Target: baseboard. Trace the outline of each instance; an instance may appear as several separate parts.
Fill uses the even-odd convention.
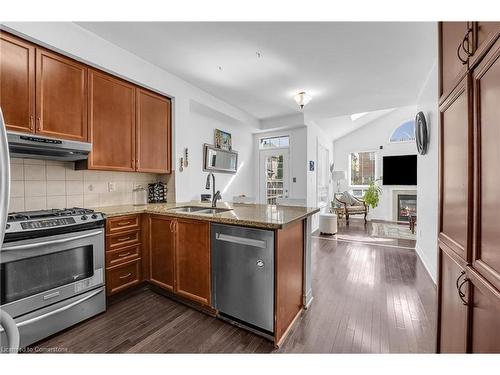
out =
[[[437,285],[436,274],[438,272],[432,272],[431,268],[428,261],[424,255],[424,254],[417,241],[415,248],[415,250],[417,254],[422,262],[426,270],[434,284]]]

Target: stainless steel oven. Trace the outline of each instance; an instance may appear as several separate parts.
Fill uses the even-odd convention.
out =
[[[0,290],[1,308],[13,317],[20,331],[21,347],[29,345],[41,339],[105,310],[104,265],[104,234],[103,219],[82,223],[72,218],[64,218],[35,219],[36,224],[24,225],[30,229],[26,232],[6,234],[6,240],[0,252]],[[20,221],[19,228],[30,221]],[[3,340],[5,333],[0,329]]]

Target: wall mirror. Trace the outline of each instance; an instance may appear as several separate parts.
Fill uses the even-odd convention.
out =
[[[203,169],[204,171],[213,172],[229,173],[234,174],[237,172],[238,160],[238,153],[233,150],[230,151],[217,148],[214,145],[204,144],[203,148],[204,162]]]

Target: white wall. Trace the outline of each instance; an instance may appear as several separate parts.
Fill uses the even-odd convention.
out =
[[[320,144],[329,151],[330,164],[333,160],[333,142],[327,134],[312,121],[306,119],[307,125],[307,161],[306,165],[307,171],[307,207],[318,207],[317,196],[317,168],[318,144]],[[312,215],[312,230],[314,231],[318,229],[319,225],[319,214]],[[309,161],[314,161],[314,171],[309,171]]]
[[[213,143],[213,137],[208,136],[216,126],[233,132],[233,143],[241,148],[240,160],[251,160],[251,149],[239,146],[246,143],[251,144],[252,133],[260,124],[254,117],[215,97],[129,52],[70,22],[35,22],[8,22],[0,24],[3,28],[29,40],[65,54],[76,59],[173,98],[173,114],[174,136],[173,164],[178,168],[180,158],[186,146],[190,150],[190,166],[182,173],[177,173],[175,179],[176,201],[199,199],[199,194],[204,191],[204,183],[199,172],[202,164],[201,151],[203,142]],[[248,183],[249,179],[242,170],[233,180],[225,195],[229,197],[236,192],[254,196],[254,185]],[[223,115],[217,116],[195,114],[191,112],[192,100]],[[217,188],[222,191],[229,182],[228,175],[218,178]],[[251,168],[248,164],[244,168]]]
[[[418,214],[417,231],[417,240],[416,249],[421,259],[435,283],[437,279],[437,271],[438,247],[437,243],[438,227],[438,172],[439,150],[439,126],[438,93],[437,48],[437,34],[434,48],[436,56],[436,61],[431,70],[428,77],[423,86],[417,102],[417,111],[422,111],[425,115],[429,132],[429,147],[426,155],[418,155],[418,190],[417,210]]]
[[[334,169],[346,171],[347,178],[349,178],[349,155],[351,152],[370,151],[376,151],[376,170],[377,178],[382,175],[382,157],[388,155],[402,155],[417,154],[416,147],[414,142],[402,143],[389,143],[390,136],[397,126],[408,120],[413,119],[416,114],[416,106],[407,106],[398,108],[354,131],[334,141],[333,147],[334,151]],[[378,207],[370,210],[372,219],[393,220],[392,193],[393,190],[417,190],[417,186],[384,186],[380,184],[382,193]],[[340,183],[340,191],[351,189],[347,180]],[[335,192],[337,188],[336,181],[332,181]],[[378,148],[383,145],[383,149]],[[417,197],[417,201],[421,197]]]

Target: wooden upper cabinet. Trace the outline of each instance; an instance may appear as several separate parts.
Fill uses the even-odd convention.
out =
[[[170,291],[174,291],[174,272],[175,240],[174,229],[175,219],[164,216],[157,216],[151,215],[149,218],[149,270],[149,281],[161,287]]]
[[[438,352],[443,353],[466,353],[467,349],[467,307],[460,298],[459,292],[457,288],[464,281],[466,276],[464,268],[458,263],[440,246],[439,253],[440,264],[439,281],[440,306],[439,319],[439,333]],[[466,281],[461,289],[465,299],[467,299],[468,291],[468,284]]]
[[[490,284],[479,275],[473,271],[468,273],[470,280],[469,286],[471,290],[471,294],[469,298],[470,312],[470,330],[471,334],[470,341],[470,353],[500,353],[500,291]]]
[[[469,22],[440,22],[440,50],[441,56],[440,63],[440,95],[446,96],[456,85],[465,74],[467,67],[459,58],[458,53],[465,62],[468,57],[461,46],[470,27]],[[472,48],[472,35],[469,35],[469,48]]]
[[[25,42],[0,31],[0,106],[2,110],[7,130],[23,132],[34,132],[35,105],[35,48],[32,44]]]
[[[490,42],[494,42],[494,39],[498,38],[500,34],[500,22],[475,22],[476,46],[478,50],[482,49],[484,45],[488,44]]]
[[[36,133],[52,137],[80,141],[87,141],[88,137],[87,130],[87,67],[75,61],[37,47],[36,55]]]
[[[470,92],[469,76],[466,76],[440,107],[441,156],[440,160],[441,200],[439,235],[440,240],[444,242],[456,252],[463,260],[470,260],[470,252],[472,235],[471,230],[472,206],[472,131],[471,108],[472,103]]]
[[[488,281],[500,289],[500,233],[498,223],[498,217],[500,210],[500,196],[499,192],[500,170],[500,155],[499,151],[500,129],[500,40],[498,40],[473,72],[474,106],[474,120],[477,137],[477,182],[476,206],[478,213],[476,217],[476,231],[473,259],[473,265]]]
[[[92,150],[86,167],[93,169],[125,171],[135,171],[135,86],[104,73],[89,69],[89,113],[90,141],[92,145]]]
[[[162,96],[138,88],[136,91],[137,117],[137,171],[143,172],[160,173],[171,173],[171,105],[170,100]]]
[[[176,246],[175,263],[176,283],[175,292],[182,296],[204,305],[210,305],[210,245],[209,222],[183,219],[178,219],[175,225],[176,237]]]

